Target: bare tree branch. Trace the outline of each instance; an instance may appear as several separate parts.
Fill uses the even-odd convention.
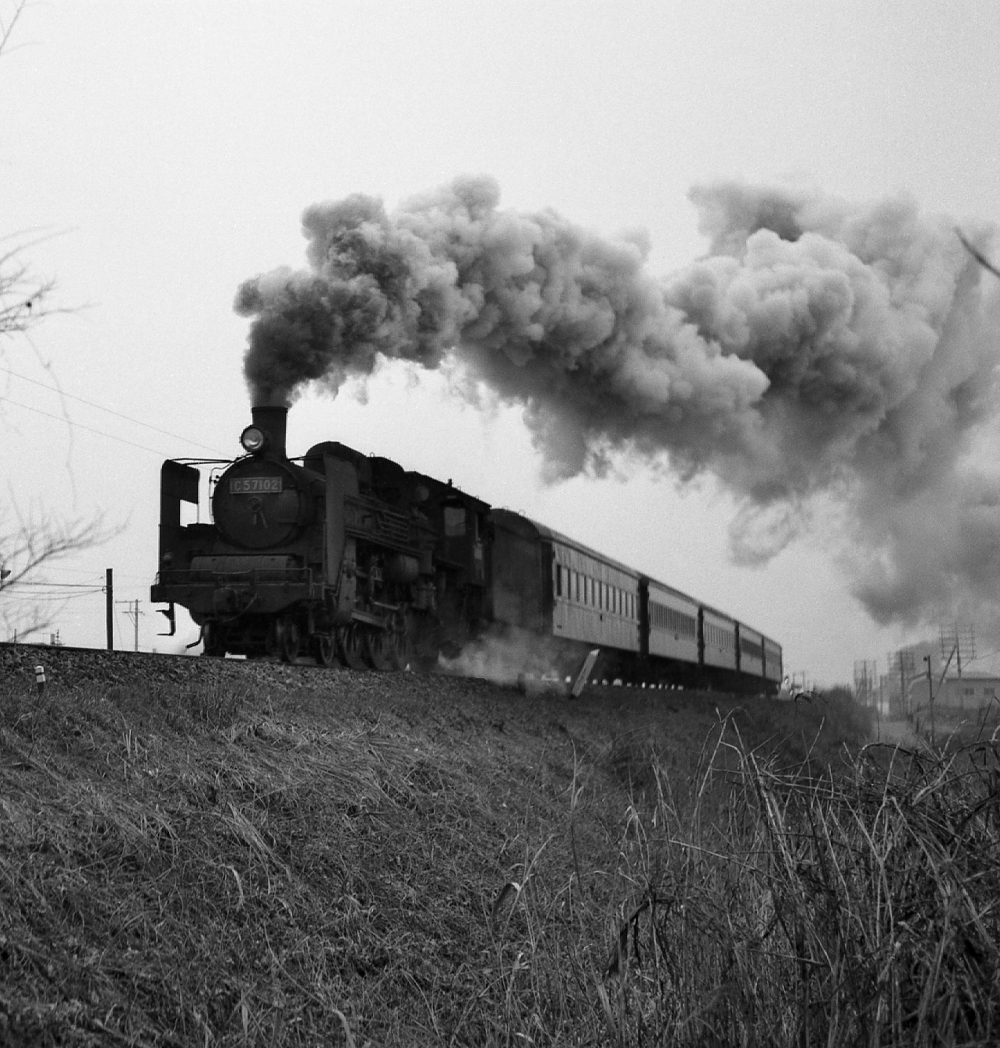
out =
[[[47,299],[53,288],[53,281],[36,281],[31,278],[28,268],[17,256],[14,251],[0,257],[0,337],[23,333],[46,313]]]
[[[44,574],[45,568],[61,559],[103,543],[121,531],[123,527],[107,528],[101,517],[60,520],[50,512],[37,509],[22,512],[12,492],[6,504],[0,503],[0,622],[16,626],[22,636],[45,628],[58,610],[48,601],[31,597],[50,586],[54,595],[66,589],[48,581]],[[19,335],[32,345],[29,331],[46,317],[67,310],[51,306],[54,280],[37,278],[25,260],[26,252],[55,234],[27,230],[0,237],[0,357],[4,356],[4,339]],[[8,15],[0,9],[0,57],[10,53],[12,33],[27,5],[27,0],[15,0]]]
[[[1000,278],[1000,270],[985,257],[982,253],[972,246],[960,230],[956,229],[956,233],[960,241],[969,253],[981,266]]]
[[[9,45],[11,34],[26,5],[27,0],[19,0],[14,6],[12,13],[6,21],[0,16],[0,55],[9,49]]]
[[[46,512],[37,510],[24,514],[12,501],[6,520],[0,515],[0,619],[7,635],[15,629],[21,637],[47,628],[61,609],[61,605],[46,606],[46,601],[33,597],[39,586],[52,585],[45,576],[45,569],[58,560],[101,544],[120,532],[120,528],[106,527],[101,516],[61,521]],[[14,607],[4,596],[22,598],[27,606]]]

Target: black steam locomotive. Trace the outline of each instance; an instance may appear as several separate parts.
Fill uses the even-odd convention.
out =
[[[200,629],[205,654],[279,657],[289,662],[308,654],[325,667],[339,661],[354,669],[433,668],[441,656],[453,657],[474,642],[507,641],[559,676],[573,672],[589,649],[601,650],[594,676],[738,691],[776,691],[782,678],[781,647],[758,631],[713,608],[520,515],[493,507],[453,486],[378,457],[368,457],[337,442],[319,443],[294,462],[285,454],[286,407],[254,407],[252,423],[240,436],[246,454],[210,477],[212,522],[181,524],[181,502],[198,503],[201,472],[193,465],[169,459],[162,467],[159,569],[150,600],[164,603],[173,633],[175,605],[184,606]]]

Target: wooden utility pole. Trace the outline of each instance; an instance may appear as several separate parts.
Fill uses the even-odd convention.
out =
[[[138,635],[139,631],[138,625],[140,615],[143,614],[139,609],[139,599],[131,601],[119,601],[117,603],[126,605],[130,610],[125,613],[133,620],[134,628],[134,651],[139,652],[139,639]]]
[[[113,582],[113,568],[107,568],[105,589],[106,599],[106,642],[107,650],[114,650],[114,605]]]
[[[910,714],[909,705],[907,700],[906,687],[906,680],[903,656],[902,650],[899,653],[900,678],[901,684],[901,707],[906,714]]]
[[[927,666],[926,674],[928,682],[929,702],[929,711],[931,742],[932,748],[935,744],[934,702],[934,695],[933,680],[931,666],[931,659],[929,655],[925,655],[923,658]]]

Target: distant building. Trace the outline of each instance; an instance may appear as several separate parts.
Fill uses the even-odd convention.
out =
[[[976,676],[964,675],[960,677],[948,677],[941,684],[935,695],[935,702],[939,707],[954,711],[978,712],[997,702],[1000,695],[1000,676]]]
[[[927,705],[929,695],[928,686],[928,668],[935,685],[941,672],[940,656],[937,646],[931,642],[921,642],[891,653],[889,661],[890,671],[882,679],[885,698],[888,706],[890,719],[910,717],[921,707]]]

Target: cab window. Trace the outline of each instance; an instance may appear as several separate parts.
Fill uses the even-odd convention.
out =
[[[458,506],[446,506],[444,509],[444,529],[446,537],[463,537],[466,533],[466,512],[464,507]]]

